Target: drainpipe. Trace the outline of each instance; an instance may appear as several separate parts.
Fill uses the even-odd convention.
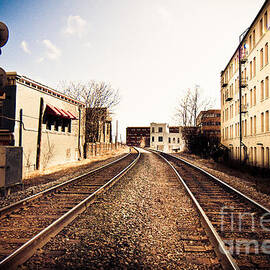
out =
[[[80,136],[81,132],[80,134],[81,128],[81,107],[79,106],[79,123],[78,138],[78,148],[79,156],[78,160],[82,159],[81,158],[81,146],[80,148],[81,144],[80,138],[81,134]]]
[[[38,130],[37,145],[36,162],[36,169],[38,170],[40,167],[40,160],[41,144],[42,127],[42,122],[43,106],[43,98],[41,98],[40,101],[39,119],[38,126]]]
[[[19,132],[19,145],[21,148],[22,144],[22,135],[23,121],[23,109],[20,109],[20,117]]]

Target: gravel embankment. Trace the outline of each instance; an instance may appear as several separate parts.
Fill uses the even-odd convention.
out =
[[[212,247],[200,224],[199,217],[183,187],[176,181],[175,176],[166,164],[153,154],[143,154],[138,164],[120,180],[117,184],[104,194],[90,207],[23,265],[21,269],[220,269],[220,265],[216,257]]]
[[[214,164],[214,165],[209,161],[202,159],[188,158],[188,155],[174,154],[175,155],[193,163],[198,166],[210,173],[221,180],[222,180],[251,198],[269,209],[270,209],[270,196],[266,194],[256,190],[256,187],[253,181],[252,183],[250,180],[246,181],[245,176],[239,177],[232,175],[232,172],[228,174],[219,170],[218,164]],[[242,173],[238,173],[239,175]]]
[[[51,187],[64,182],[72,178],[76,177],[89,171],[102,166],[119,158],[123,156],[128,152],[128,148],[122,149],[115,153],[110,155],[106,155],[109,157],[106,159],[101,158],[101,160],[89,161],[89,163],[81,165],[76,164],[76,167],[72,164],[64,169],[54,172],[46,174],[42,174],[42,171],[39,176],[34,176],[30,178],[23,180],[24,186],[24,190],[15,192],[9,195],[4,197],[0,197],[0,208],[4,207],[35,194]]]

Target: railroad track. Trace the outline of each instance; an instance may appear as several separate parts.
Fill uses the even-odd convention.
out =
[[[0,269],[14,269],[25,261],[34,254],[35,250],[45,244],[88,207],[97,197],[101,193],[109,188],[122,176],[131,168],[133,167],[140,157],[140,151],[133,151],[122,158],[70,180],[11,205],[0,209]]]
[[[214,176],[190,163],[180,158],[160,152],[158,154],[164,158],[173,168],[197,207],[202,218],[202,222],[205,226],[207,232],[211,241],[216,247],[216,252],[221,261],[224,269],[270,269],[270,210],[259,204]]]

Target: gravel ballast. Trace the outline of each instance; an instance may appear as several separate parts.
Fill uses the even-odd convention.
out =
[[[214,163],[204,159],[194,158],[190,158],[189,159],[187,154],[184,155],[174,154],[176,156],[187,160],[188,161],[201,168],[208,172],[214,176],[227,183],[247,196],[248,196],[257,202],[269,209],[270,209],[270,196],[257,190],[255,184],[250,181],[246,181],[245,176],[241,176],[241,172],[238,172],[239,176],[234,176],[230,174],[228,174],[219,170],[219,167],[217,163]]]
[[[206,235],[200,223],[199,217],[183,187],[176,179],[174,174],[168,166],[155,155],[151,153],[143,153],[140,161],[133,169],[120,179],[118,183],[103,195],[82,214],[53,239],[49,242],[22,266],[23,269],[220,269],[220,264]]]
[[[124,148],[107,155],[94,158],[93,160],[85,160],[81,166],[79,161],[75,167],[73,163],[69,165],[68,163],[63,169],[50,173],[45,173],[39,172],[39,175],[30,177],[23,180],[24,186],[24,190],[14,192],[4,197],[0,197],[0,208],[4,207],[42,191],[51,187],[88,172],[120,158],[125,155],[129,152],[129,148]]]

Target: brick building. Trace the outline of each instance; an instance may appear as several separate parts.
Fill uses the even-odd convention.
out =
[[[211,136],[215,136],[220,138],[221,120],[221,110],[217,109],[210,109],[212,110],[201,111],[198,116],[196,120],[196,124],[200,129],[202,133]]]
[[[126,130],[126,143],[128,146],[145,147],[149,147],[150,145],[150,127],[127,127]]]

